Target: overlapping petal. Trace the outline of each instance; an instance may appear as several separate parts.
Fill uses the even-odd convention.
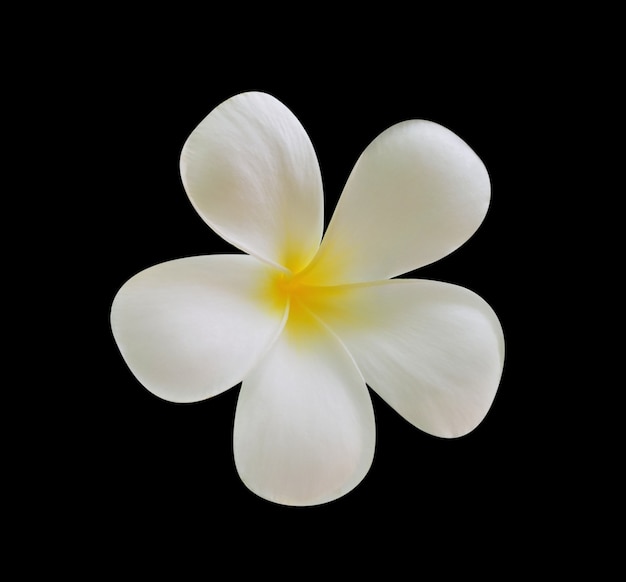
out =
[[[504,340],[500,323],[490,306],[476,294],[459,286],[427,280],[393,280],[379,283],[330,288],[310,300],[310,305],[338,336],[353,356],[367,383],[402,416],[419,428],[435,436],[454,437],[463,435],[474,429],[482,420],[491,406],[499,383],[504,361]]]
[[[413,120],[397,124],[380,134],[364,151],[350,175],[323,240],[319,253],[309,271],[309,280],[336,284],[380,280],[408,272],[442,258],[467,241],[481,223],[487,211],[490,198],[490,181],[483,163],[464,141],[447,129],[435,123],[421,120]]]
[[[239,248],[266,261],[297,271],[308,263],[318,249],[323,227],[323,196],[320,169],[311,141],[299,121],[282,103],[266,93],[250,92],[237,95],[225,101],[211,112],[190,135],[182,150],[180,164],[183,184],[195,208],[205,221],[222,237]]]
[[[128,366],[142,384],[159,397],[176,402],[193,402],[213,396],[238,383],[269,347],[282,328],[286,305],[280,305],[277,298],[266,294],[274,269],[249,256],[237,255],[216,255],[184,258],[156,265],[137,274],[124,284],[114,299],[111,312],[111,325],[116,342]]]
[[[363,379],[351,358],[339,341],[316,320],[300,312],[296,331],[291,328],[291,321],[272,348],[255,369],[244,380],[237,405],[234,429],[234,452],[237,469],[243,481],[252,491],[271,501],[291,505],[314,505],[338,498],[356,486],[366,474],[372,462],[375,444],[375,428],[372,404]]]

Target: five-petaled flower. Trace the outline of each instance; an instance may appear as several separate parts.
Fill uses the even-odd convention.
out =
[[[283,104],[265,93],[253,92],[233,96],[213,110],[190,135],[181,152],[181,179],[195,209],[210,227],[245,254],[198,256],[165,262],[138,273],[123,285],[112,304],[111,321],[114,337],[129,368],[148,390],[168,401],[191,402],[206,399],[242,382],[235,413],[233,444],[236,467],[244,483],[261,497],[287,505],[313,505],[336,499],[354,488],[366,476],[373,459],[376,433],[372,404],[366,383],[410,423],[432,435],[455,438],[474,429],[488,412],[499,384],[504,358],[504,337],[496,315],[483,299],[465,288],[431,280],[391,279],[444,257],[469,239],[485,217],[490,199],[490,181],[483,163],[462,139],[438,124],[417,119],[396,124],[382,133],[364,151],[350,175],[323,240],[323,198],[321,174],[313,147],[301,124]]]

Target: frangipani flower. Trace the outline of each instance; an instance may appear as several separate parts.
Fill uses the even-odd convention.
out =
[[[253,92],[237,95],[215,108],[188,137],[181,154],[181,179],[194,207],[210,228],[246,254],[196,256],[166,262],[144,270],[125,283],[114,299],[111,316],[113,334],[125,361],[142,385],[161,398],[175,402],[192,402],[210,398],[242,382],[235,415],[233,444],[236,467],[244,483],[259,496],[281,504],[312,505],[334,500],[354,488],[367,474],[373,459],[376,433],[373,409],[366,383],[415,427],[439,437],[460,437],[477,427],[490,407],[500,380],[504,356],[504,340],[499,320],[485,301],[466,288],[430,280],[390,279],[442,258],[468,240],[482,222],[490,201],[490,181],[483,163],[462,139],[433,122],[414,120],[392,126],[375,139],[358,160],[348,180],[323,240],[323,193],[319,166],[312,144],[300,123],[284,105],[265,93]]]

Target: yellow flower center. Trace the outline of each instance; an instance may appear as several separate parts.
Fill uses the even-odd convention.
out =
[[[311,308],[316,302],[316,298],[320,296],[323,288],[304,284],[298,274],[292,274],[280,273],[276,278],[274,282],[274,293],[278,304],[289,305],[289,314],[286,326],[286,330],[291,333],[302,334],[310,331],[312,321]]]
[[[292,273],[275,270],[270,275],[263,287],[260,299],[270,310],[283,314],[288,309],[288,315],[284,330],[295,340],[314,339],[320,326],[320,320],[326,324],[330,324],[337,319],[344,320],[351,316],[346,307],[350,285],[326,285],[325,281],[334,279],[328,276],[328,271],[316,271],[314,278],[308,269],[296,273]]]

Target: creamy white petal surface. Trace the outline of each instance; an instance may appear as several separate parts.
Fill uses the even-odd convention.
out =
[[[321,249],[311,272],[312,280],[323,279],[325,284],[371,281],[389,278],[415,269],[442,258],[467,241],[479,226],[486,214],[490,199],[490,181],[483,163],[464,141],[441,125],[422,120],[413,120],[397,124],[380,134],[366,149],[357,162],[347,182],[322,243]]]
[[[252,491],[271,501],[292,505],[313,505],[333,500],[353,489],[364,477],[371,465],[375,446],[375,428],[372,404],[363,379],[353,361],[338,340],[315,320],[311,319],[292,333],[288,323],[285,331],[262,361],[244,380],[237,405],[234,430],[234,452],[237,469],[243,481]]]
[[[114,299],[111,312],[111,325],[116,342],[128,366],[142,384],[157,396],[173,402],[193,402],[213,396],[237,384],[268,348],[282,328],[285,308],[266,300],[267,283],[274,269],[249,256],[235,255],[216,255],[185,258],[156,265],[137,274],[124,284]]]
[[[394,280],[384,282],[327,289],[325,296],[320,294],[310,304],[348,348],[369,385],[400,414],[417,427],[433,435],[444,437],[458,437],[474,429],[482,420],[492,404],[501,376],[504,360],[504,340],[500,323],[490,306],[475,293],[459,286],[428,280]]]
[[[268,94],[251,92],[237,95],[225,101],[212,111],[190,135],[182,150],[180,165],[183,184],[195,208],[205,221],[222,237],[239,248],[264,260],[296,270],[305,266],[318,249],[323,227],[323,203],[322,184],[318,161],[309,137],[296,117],[280,102]]]

